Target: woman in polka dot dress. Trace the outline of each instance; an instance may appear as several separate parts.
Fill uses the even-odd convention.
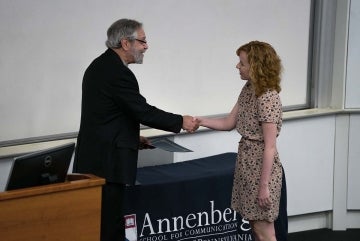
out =
[[[276,241],[274,222],[278,216],[282,179],[282,167],[276,147],[276,139],[280,132],[282,124],[282,105],[279,95],[280,89],[281,60],[271,45],[265,42],[253,41],[240,47],[236,52],[240,60],[236,66],[242,79],[247,81],[243,88],[235,105],[230,113],[225,117],[216,119],[212,118],[197,117],[201,126],[217,130],[231,130],[235,128],[240,133],[241,137],[238,148],[238,154],[235,168],[231,207],[241,214],[243,218],[249,220],[256,240]]]

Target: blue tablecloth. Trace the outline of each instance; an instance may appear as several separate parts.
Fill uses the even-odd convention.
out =
[[[128,240],[135,241],[189,240],[193,241],[238,240],[254,240],[248,221],[244,220],[230,208],[231,193],[236,153],[225,153],[217,155],[178,163],[139,168],[137,177],[138,185],[127,187],[125,204],[126,216],[126,235]],[[284,175],[279,217],[275,224],[278,241],[286,241],[287,231],[286,190],[286,182]]]

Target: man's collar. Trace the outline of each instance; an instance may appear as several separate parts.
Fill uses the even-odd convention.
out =
[[[115,55],[116,53],[117,57],[119,57],[122,62],[124,65],[124,66],[128,67],[128,63],[126,63],[124,59],[121,57],[120,50],[110,48],[110,51],[111,49],[114,53]]]

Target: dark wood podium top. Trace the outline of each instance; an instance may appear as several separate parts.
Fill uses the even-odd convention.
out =
[[[44,194],[64,191],[84,188],[103,185],[105,183],[105,179],[96,176],[91,174],[69,174],[66,181],[62,183],[51,184],[47,185],[33,187],[1,192],[0,193],[0,201],[5,200],[11,199],[22,198],[29,196],[40,195]]]

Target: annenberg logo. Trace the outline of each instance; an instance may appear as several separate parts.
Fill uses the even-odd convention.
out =
[[[155,219],[152,218],[150,213],[145,213],[142,225],[139,230],[139,238],[137,239],[136,214],[125,216],[126,228],[126,239],[130,241],[153,241],[174,240],[178,241],[193,240],[201,241],[208,240],[212,240],[211,236],[219,235],[229,237],[225,240],[235,240],[248,241],[253,240],[249,231],[251,226],[247,220],[242,219],[240,223],[238,222],[236,212],[230,208],[227,208],[221,211],[221,210],[215,208],[215,203],[212,199],[210,202],[210,207],[208,210],[195,213],[190,213],[185,216],[179,216],[167,218]],[[243,231],[245,233],[239,234],[239,230]]]
[[[136,214],[131,214],[133,215],[128,215],[124,216],[125,220],[125,240],[128,241],[137,241],[137,231],[136,218]]]

